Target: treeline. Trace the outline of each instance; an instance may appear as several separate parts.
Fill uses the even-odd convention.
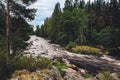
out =
[[[108,1],[102,0],[94,0],[92,3],[90,0],[87,2],[86,2],[83,0],[66,0],[65,3],[63,10],[62,8],[61,10],[60,5],[58,2],[55,6],[54,12],[50,18],[46,18],[45,22],[44,20],[44,25],[40,26],[42,27],[37,27],[36,33],[38,36],[42,36],[47,38],[51,40],[64,46],[69,45],[67,44],[73,43],[81,45],[88,45],[92,46],[101,45],[107,48],[119,48],[120,44],[120,0],[112,0]]]

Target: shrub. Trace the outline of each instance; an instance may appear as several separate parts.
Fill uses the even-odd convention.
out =
[[[30,71],[33,71],[37,69],[38,68],[42,69],[46,69],[50,67],[51,65],[51,60],[46,58],[41,57],[37,57],[36,59],[32,57],[26,57],[24,56],[22,57],[17,60],[15,59],[11,60],[11,62],[12,68],[11,66],[12,70],[19,70],[26,69]]]
[[[43,57],[37,57],[37,59],[36,66],[41,69],[47,69],[51,67],[52,66],[51,63],[52,61],[50,59]]]
[[[70,50],[77,45],[75,42],[69,42],[69,43],[66,47],[66,49]]]
[[[65,63],[57,61],[55,61],[54,66],[55,66],[59,69],[66,69],[67,67],[67,65]]]
[[[99,54],[100,53],[100,49],[95,48],[87,46],[74,46],[76,47],[72,48],[72,51],[76,53],[89,54],[87,53],[95,54]]]
[[[62,69],[66,69],[67,67],[67,65],[65,63],[57,61],[55,61],[53,65],[57,67],[62,77],[64,76],[64,71],[63,73]]]
[[[109,71],[105,71],[103,72],[98,74],[97,79],[98,80],[111,80],[109,79],[111,74]]]
[[[15,58],[11,60],[11,68],[14,72],[14,70],[19,70],[26,69],[30,71],[36,70],[35,69],[35,64],[34,66],[35,62],[35,61],[34,57],[33,59],[26,57],[22,57],[18,59],[15,59]]]
[[[91,78],[93,76],[91,74],[87,73],[88,74],[84,74],[83,77],[86,78]]]

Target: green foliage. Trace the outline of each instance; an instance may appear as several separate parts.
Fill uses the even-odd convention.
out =
[[[104,45],[105,46],[109,46],[110,45],[112,41],[111,42],[112,38],[112,35],[111,37],[112,31],[111,33],[112,29],[113,28],[108,27],[106,28],[101,29],[101,31],[100,32],[93,30],[92,35],[92,36],[97,44]]]
[[[6,56],[5,52],[0,50],[0,79],[1,79],[7,76],[6,67],[7,63],[6,62]]]
[[[63,62],[55,61],[53,65],[57,67],[59,69],[66,69],[67,67],[68,66],[64,63]]]
[[[37,0],[25,0],[27,1],[22,0],[20,1],[24,3],[19,4],[18,1],[16,1],[10,0],[10,6],[9,4],[10,9],[10,13],[13,13],[12,14],[12,15],[10,14],[10,33],[9,39],[11,40],[9,40],[11,51],[12,49],[12,57],[17,56],[15,55],[19,55],[17,54],[22,52],[20,51],[23,51],[26,47],[28,45],[25,41],[29,40],[29,36],[32,32],[33,34],[33,29],[31,25],[29,25],[27,21],[26,22],[26,18],[28,20],[32,20],[34,19],[36,10],[34,9],[28,9],[26,5],[26,4],[29,5],[33,3],[33,2]],[[5,0],[1,1],[0,2],[0,38],[1,36],[0,43],[0,47],[1,49],[5,49],[6,48],[5,44],[6,46],[5,40],[6,42],[6,28],[5,30],[6,26],[6,19],[5,15],[6,11],[5,4],[3,3]]]
[[[41,57],[34,58],[32,57],[25,57],[25,56],[18,58],[17,57],[15,58],[10,59],[10,63],[8,66],[7,64],[6,60],[7,61],[6,57],[7,59],[5,51],[1,51],[0,49],[0,79],[2,80],[7,77],[13,72],[16,70],[21,70],[25,69],[29,71],[35,71],[37,69],[47,69],[51,68],[51,60],[47,58]]]
[[[98,79],[96,80],[112,80],[110,78],[110,74],[112,74],[108,71],[104,71],[106,72],[100,73],[98,75]]]
[[[52,66],[51,63],[52,61],[50,59],[42,57],[37,57],[37,61],[35,66],[41,69],[48,69]]]
[[[43,24],[40,30],[40,34],[44,37],[46,37],[53,41],[53,42],[58,43],[64,46],[71,45],[70,42],[74,42],[78,44],[79,45],[92,45],[90,46],[102,45],[106,48],[115,48],[119,47],[120,43],[120,36],[119,38],[120,32],[120,26],[119,28],[120,22],[119,23],[120,17],[120,13],[119,8],[120,2],[117,0],[110,0],[109,2],[105,0],[96,0],[92,2],[89,0],[86,4],[84,0],[66,0],[65,3],[65,7],[64,5],[63,11],[61,11],[59,2],[56,5],[54,11],[51,17],[46,19],[44,25]]]
[[[93,76],[91,74],[87,73],[82,76],[85,78],[91,78]]]
[[[74,42],[69,42],[69,43],[66,47],[66,49],[70,50],[76,46],[77,44]]]
[[[52,64],[57,67],[62,77],[64,76],[64,71],[63,73],[62,69],[66,69],[67,67],[67,65],[65,63],[57,61],[56,61]]]
[[[46,58],[41,57],[37,57],[37,59],[36,59],[32,57],[20,57],[22,58],[15,60],[17,59],[13,59],[11,62],[11,66],[12,70],[19,70],[26,69],[30,71],[33,71],[39,68],[40,69],[47,69],[51,67],[51,60],[50,60]]]
[[[10,20],[12,20],[11,23],[11,25],[14,27],[11,27],[11,35],[10,40],[11,44],[11,48],[13,52],[12,55],[15,56],[17,56],[15,55],[19,52],[20,54],[20,51],[24,50],[28,44],[24,41],[30,40],[29,39],[29,35],[31,32],[31,26],[25,21],[26,20],[21,17],[15,18],[17,17],[14,17]]]
[[[36,26],[36,29],[35,34],[38,36],[42,36],[40,34],[41,30],[40,30],[39,26]]]
[[[76,47],[72,48],[72,51],[76,53],[87,54],[99,54],[101,50],[99,50],[99,49],[87,46],[74,46]]]

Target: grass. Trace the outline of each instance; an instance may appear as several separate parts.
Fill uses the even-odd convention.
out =
[[[68,66],[64,63],[57,61],[55,61],[54,66],[55,66],[60,69],[66,69],[67,67]]]
[[[88,74],[84,74],[83,77],[86,78],[91,78],[93,76],[91,74],[87,73]]]
[[[99,54],[101,50],[93,47],[85,46],[74,46],[76,47],[72,48],[72,51],[76,53],[87,54]]]
[[[58,68],[59,71],[62,77],[64,77],[64,71],[63,73],[62,69],[67,69],[67,65],[65,63],[57,61],[55,61],[53,65]]]

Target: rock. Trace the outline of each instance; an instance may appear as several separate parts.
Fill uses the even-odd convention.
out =
[[[101,45],[97,45],[96,47],[103,50],[106,49]]]
[[[107,59],[106,56],[101,57],[101,55],[100,56],[96,55],[89,55],[77,54],[70,52],[67,51],[60,46],[56,44],[50,43],[49,42],[49,41],[40,37],[38,37],[34,35],[33,35],[28,42],[29,44],[31,40],[31,45],[29,46],[29,50],[25,51],[27,54],[27,52],[30,53],[34,56],[36,57],[39,56],[43,56],[51,59],[60,58],[64,58],[63,61],[64,62],[67,64],[68,68],[70,68],[76,71],[74,74],[74,75],[78,73],[79,75],[82,74],[86,74],[86,69],[87,71],[87,72],[95,76],[97,74],[101,71],[103,71],[107,70],[111,72],[116,72],[114,73],[120,72],[120,61],[115,59],[108,56],[107,55]],[[58,73],[57,74],[57,77],[59,72],[59,71],[55,69],[55,72],[53,71],[54,69],[51,69],[50,72],[53,75],[48,75],[46,76],[45,77],[46,73],[44,74],[42,73],[45,78],[48,79],[46,78],[51,78],[51,80],[55,80],[53,78],[54,75],[55,78],[56,74],[53,73]],[[101,53],[102,54],[107,52],[103,50],[105,49],[104,48],[103,46],[98,46],[99,49],[102,50]],[[117,50],[113,51],[113,54],[115,54],[119,55],[119,51],[115,52]],[[33,52],[31,51],[34,51],[35,54],[32,54]],[[38,73],[41,74],[41,73],[42,72]],[[45,53],[40,53],[43,52]],[[73,80],[75,80],[74,78]]]
[[[60,73],[56,67],[53,67],[52,71],[51,69],[51,76],[53,76],[53,79],[51,80],[62,80],[61,74]]]
[[[31,80],[35,80],[34,76],[31,76]]]
[[[96,75],[95,80],[120,80],[120,74],[118,73],[111,73],[107,71],[108,72],[98,73],[100,74]]]
[[[81,76],[78,72],[70,68],[67,69],[65,69],[63,70],[65,74],[64,79],[65,80],[87,80]]]
[[[113,72],[110,76],[110,80],[120,80],[120,74],[114,73]]]

